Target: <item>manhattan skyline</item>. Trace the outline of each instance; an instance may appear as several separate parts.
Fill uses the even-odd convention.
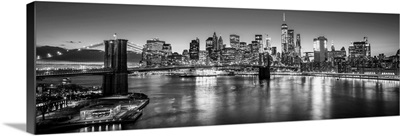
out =
[[[252,43],[256,34],[262,34],[265,42],[266,33],[272,40],[272,46],[277,47],[278,52],[281,52],[281,24],[286,23],[290,29],[294,29],[295,34],[301,34],[301,40],[302,52],[306,52],[313,51],[313,39],[319,36],[325,36],[328,40],[328,50],[330,50],[330,46],[333,40],[336,50],[344,46],[347,52],[351,41],[360,41],[367,36],[371,44],[372,56],[376,56],[381,53],[388,55],[394,54],[399,47],[399,14],[348,13],[340,12],[322,12],[279,10],[251,9],[216,8],[146,6],[140,5],[115,5],[60,3],[48,5],[48,3],[40,3],[37,7],[37,46],[46,45],[63,47],[68,49],[81,47],[102,42],[106,39],[113,39],[112,34],[117,33],[119,38],[127,39],[131,42],[141,46],[145,44],[147,39],[158,38],[172,45],[172,51],[181,53],[185,49],[189,49],[190,41],[198,37],[200,40],[200,49],[205,51],[205,40],[215,32],[219,36],[221,35],[225,44],[229,47],[229,34],[239,34],[241,42]],[[286,13],[286,21],[283,22],[283,13]]]

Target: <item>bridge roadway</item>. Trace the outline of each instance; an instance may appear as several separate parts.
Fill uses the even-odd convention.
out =
[[[56,77],[69,76],[90,75],[102,75],[107,73],[111,73],[114,72],[110,69],[92,69],[78,70],[74,70],[70,69],[72,70],[48,70],[36,71],[36,76],[40,78],[41,77]],[[126,70],[130,73],[137,71],[137,72],[156,71],[174,70],[181,69],[203,68],[208,68],[229,67],[251,67],[255,68],[262,67],[264,66],[256,65],[219,65],[215,66],[176,66],[168,67],[148,68],[129,68]],[[282,68],[293,69],[297,69],[300,67],[286,66],[271,66],[271,68]]]

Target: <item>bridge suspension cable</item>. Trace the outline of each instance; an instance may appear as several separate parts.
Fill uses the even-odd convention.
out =
[[[82,50],[89,49],[93,49],[99,47],[104,46],[104,43],[102,42],[100,43],[98,43],[92,44],[88,46],[84,46],[79,48],[67,49],[66,51],[68,52],[74,50],[80,51]],[[143,47],[139,46],[139,45],[129,42],[127,44],[127,50],[130,51],[141,54],[142,52]],[[38,60],[47,58],[51,58],[55,56],[60,56],[66,54],[61,52],[62,51],[57,51],[56,54],[48,53],[47,52],[45,56],[39,56],[38,54],[37,58]]]
[[[130,50],[133,51],[137,53],[142,53],[142,49],[144,48],[136,44],[129,42],[127,44],[128,49],[132,49]]]
[[[143,47],[144,46],[140,46],[136,44],[129,42],[128,41],[127,46],[135,48],[142,49]]]

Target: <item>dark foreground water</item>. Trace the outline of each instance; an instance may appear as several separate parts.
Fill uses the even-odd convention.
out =
[[[118,124],[102,126],[93,126],[74,130],[74,132],[118,130],[123,129],[133,129],[190,126],[212,125],[265,122],[308,120],[328,119],[358,117],[367,117],[380,116],[399,115],[399,81],[381,81],[362,79],[340,79],[323,77],[281,76],[274,76],[270,82],[258,83],[257,78],[249,76],[206,77],[188,78],[161,76],[146,76],[144,77],[129,77],[129,86],[130,92],[141,92],[147,94],[150,98],[150,103],[144,110],[143,115],[136,123],[128,124]],[[90,84],[101,85],[101,77],[79,77],[71,80],[87,85],[86,80],[91,80],[98,79],[97,83],[90,81]]]

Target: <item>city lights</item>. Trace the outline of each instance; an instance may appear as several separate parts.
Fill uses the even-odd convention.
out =
[[[228,8],[220,10],[208,8],[201,13],[202,8],[196,8],[195,12],[174,12],[178,11],[190,11],[190,8],[174,7],[165,12],[159,12],[169,7],[142,6],[145,8],[125,8],[112,9],[118,5],[108,8],[103,3],[99,9],[107,9],[107,12],[88,12],[84,14],[71,14],[83,12],[91,6],[65,12],[80,6],[77,4],[62,10],[70,16],[77,16],[85,21],[65,21],[57,23],[74,23],[70,25],[58,25],[66,28],[47,27],[56,23],[47,23],[41,26],[46,31],[39,31],[48,35],[38,36],[40,43],[36,48],[35,74],[36,79],[34,91],[36,106],[35,128],[40,132],[59,132],[86,132],[131,129],[246,123],[330,119],[354,117],[368,117],[398,114],[400,49],[396,46],[382,44],[386,37],[393,42],[393,31],[379,27],[379,31],[375,31],[383,20],[390,21],[387,16],[371,21],[369,14],[352,19],[348,18],[359,16],[360,13],[314,13],[299,11],[259,10],[261,12],[252,12],[248,9],[236,13],[235,9]],[[90,27],[67,28],[68,26],[87,26],[88,22],[94,24]],[[61,30],[62,34],[47,32]],[[53,10],[58,8],[47,8],[42,10]],[[40,21],[51,18],[43,17]],[[48,22],[59,21],[54,19]],[[144,109],[148,104],[150,108]]]

